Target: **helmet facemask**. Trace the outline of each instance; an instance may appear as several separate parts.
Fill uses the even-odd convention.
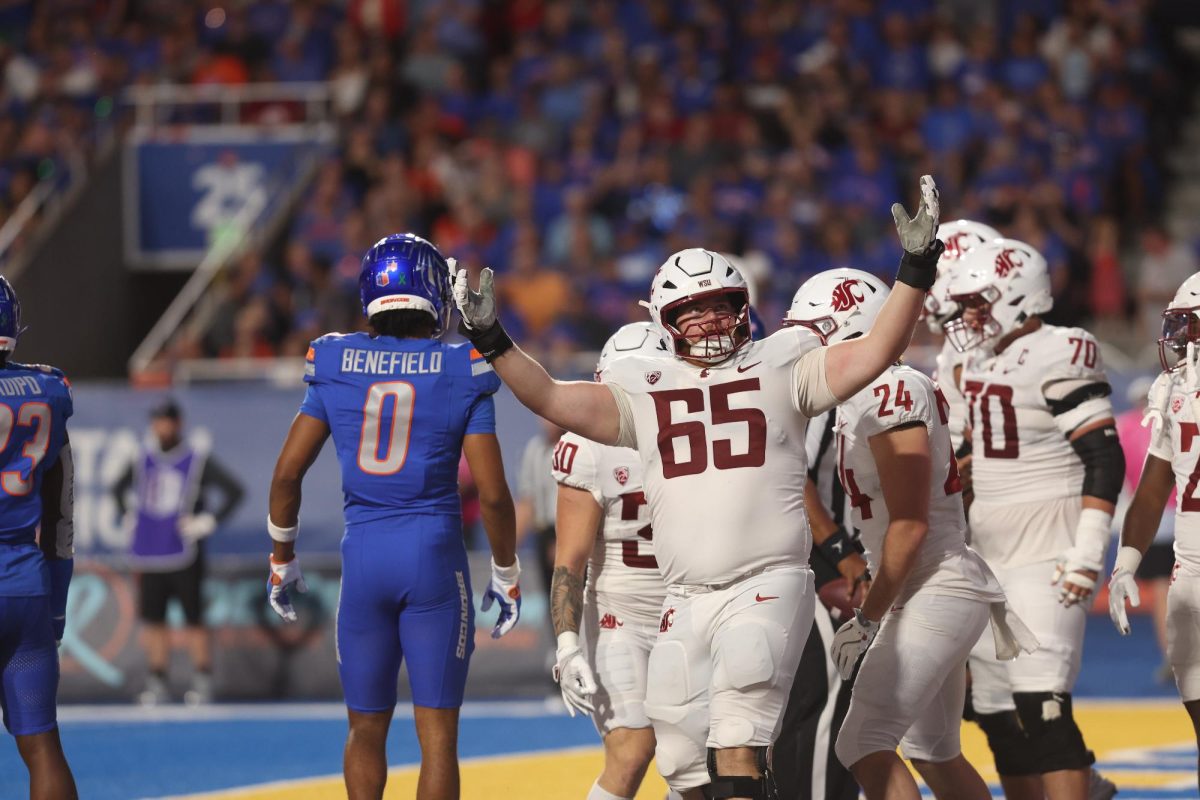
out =
[[[825,316],[816,319],[804,320],[785,318],[782,322],[783,327],[803,327],[815,333],[824,345],[828,345],[828,337],[838,330],[838,324],[832,316]]]
[[[1172,372],[1184,366],[1189,343],[1200,344],[1200,319],[1197,315],[1200,305],[1186,308],[1170,308],[1163,312],[1162,334],[1158,341],[1160,361],[1163,371]]]
[[[992,314],[992,306],[1001,300],[1002,294],[995,286],[987,286],[976,292],[950,296],[950,300],[962,309],[962,313],[946,322],[943,327],[946,336],[957,352],[962,353],[978,348],[997,339],[1004,334],[1004,327]]]
[[[685,360],[707,366],[713,366],[726,360],[751,340],[750,327],[748,293],[742,288],[722,288],[683,298],[663,308],[661,314],[662,325],[671,337],[675,355]],[[683,307],[705,298],[726,299],[732,309],[713,312],[703,311],[699,316],[707,319],[696,319],[683,323],[682,329],[675,323]]]

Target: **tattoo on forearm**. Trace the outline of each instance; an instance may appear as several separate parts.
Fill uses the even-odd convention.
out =
[[[554,631],[556,636],[564,632],[579,632],[583,601],[584,579],[582,575],[572,574],[566,566],[555,567],[552,577],[551,594],[551,614]]]

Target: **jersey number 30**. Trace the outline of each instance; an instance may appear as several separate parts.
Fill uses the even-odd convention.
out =
[[[358,466],[363,472],[371,475],[384,476],[397,473],[405,463],[409,442],[415,394],[412,384],[404,381],[386,381],[372,384],[369,388],[362,412],[362,420],[357,459]],[[389,424],[384,426],[385,408],[390,405],[391,414]]]

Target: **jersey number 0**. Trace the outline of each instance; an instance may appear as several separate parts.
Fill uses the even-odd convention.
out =
[[[415,392],[412,384],[404,381],[387,381],[372,384],[369,388],[362,412],[362,420],[357,462],[360,469],[366,474],[382,476],[395,474],[403,467],[406,459],[411,429]],[[385,406],[389,403],[391,407],[390,424],[385,428],[383,424]]]

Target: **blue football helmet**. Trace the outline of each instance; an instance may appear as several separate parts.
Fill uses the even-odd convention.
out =
[[[18,338],[23,330],[21,326],[21,306],[15,291],[7,279],[0,275],[0,352],[12,352],[16,347]]]
[[[425,311],[435,318],[434,337],[439,336],[447,329],[452,308],[452,291],[447,262],[438,249],[425,239],[409,233],[390,235],[378,241],[364,256],[359,280],[360,294],[363,312],[368,318],[381,311],[410,309]]]

